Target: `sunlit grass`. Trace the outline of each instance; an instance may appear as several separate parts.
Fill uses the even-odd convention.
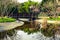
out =
[[[56,20],[60,21],[60,18],[58,17],[56,18],[48,18],[48,20]]]
[[[17,20],[13,18],[3,17],[4,18],[0,17],[0,23],[5,22],[13,22]]]

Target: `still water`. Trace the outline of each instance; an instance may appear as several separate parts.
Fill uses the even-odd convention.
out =
[[[60,40],[60,35],[55,35],[55,38],[51,37],[45,37],[41,32],[37,32],[29,34],[28,33],[21,30],[17,30],[17,32],[16,39],[14,40]],[[22,26],[26,27],[25,26],[29,27],[30,23],[24,23],[26,24]]]
[[[40,32],[33,33],[29,34],[28,33],[18,29],[17,32],[16,39],[14,40],[60,40],[60,35],[55,35],[55,38],[51,37],[46,37]],[[26,27],[25,26],[29,27],[30,23],[24,23],[26,24],[22,26]]]
[[[11,36],[11,38],[8,34],[7,37],[6,39],[6,37],[3,39],[0,40],[60,40],[60,35],[56,35],[55,38],[51,37],[46,37],[42,34],[40,33],[42,32],[38,32],[31,34],[33,33],[29,34],[28,33],[21,30],[16,30],[16,35],[15,36]]]
[[[17,34],[14,38],[13,40],[56,40],[60,40],[60,36],[57,35],[55,38],[56,39],[54,39],[51,37],[46,37],[42,34],[39,32],[31,34],[28,35],[28,34],[21,30],[17,30]],[[7,39],[12,40],[10,38]]]
[[[18,28],[17,27],[16,34],[15,36],[11,36],[11,38],[8,34],[6,39],[6,37],[2,40],[60,40],[60,35],[55,35],[55,38],[51,37],[46,37],[40,32],[33,33],[29,34],[28,33],[21,30],[19,29],[22,27]],[[25,25],[23,25],[25,28],[26,25],[29,26],[29,23],[25,23]]]

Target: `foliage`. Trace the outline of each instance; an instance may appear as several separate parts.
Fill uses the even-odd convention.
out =
[[[56,17],[57,16],[56,13],[57,15],[56,10],[56,0],[42,0],[41,4],[41,8],[42,12],[46,12],[45,11],[49,14],[46,15],[50,16],[51,16],[51,15]],[[48,10],[47,11],[47,9],[48,9]]]
[[[17,20],[13,18],[4,17],[0,17],[0,23],[5,22],[13,22]]]
[[[15,7],[16,9],[16,4],[12,3],[11,3],[7,5],[7,12],[8,12],[12,11],[13,13],[12,9]]]
[[[16,5],[16,4],[8,0],[6,0],[4,3],[4,0],[1,0],[0,3],[0,16],[5,16],[6,15],[7,17],[11,10],[13,13],[12,8],[17,6]]]
[[[41,27],[41,32],[44,36],[49,37],[55,36],[54,35],[54,34],[56,30],[54,25],[53,24],[49,24],[46,29],[42,28]]]
[[[40,30],[33,29],[33,27],[30,31],[30,28],[26,28],[23,30],[29,34],[34,33],[40,31]]]
[[[42,0],[41,5],[44,6],[48,5],[49,6],[48,4],[51,4],[51,6],[54,2],[54,0]]]
[[[30,13],[30,11],[29,7],[32,5],[36,6],[37,5],[39,4],[36,2],[29,1],[27,2],[21,3],[18,7],[18,12],[21,13]]]
[[[19,29],[20,29],[29,34],[37,32],[41,31],[40,30],[35,28],[36,27],[32,28],[29,27],[31,27],[30,22],[25,22],[25,24],[21,27],[16,28]]]
[[[54,0],[42,0],[41,4],[42,8],[41,6],[42,10],[46,10],[49,11],[50,10],[53,11],[54,9]],[[50,9],[48,10],[46,9]],[[47,5],[48,5],[48,6],[47,7]]]
[[[15,34],[15,30],[13,29],[14,30],[9,30],[6,32],[8,36],[13,36]]]

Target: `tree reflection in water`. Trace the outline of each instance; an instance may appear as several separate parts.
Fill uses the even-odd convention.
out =
[[[19,30],[17,32],[18,35],[20,35],[21,38],[21,40],[60,40],[60,37],[58,35],[55,35],[55,38],[53,38],[53,36],[49,37],[44,36],[39,30],[38,32],[35,33],[30,33],[30,34],[28,34],[29,31],[26,30],[26,31]],[[31,27],[29,25],[27,26],[25,25],[25,26],[23,25],[24,27]],[[53,27],[52,26],[54,26],[54,25],[51,25],[51,29],[53,29]],[[28,22],[27,24],[29,24]],[[48,30],[50,30],[50,28]],[[50,24],[49,25],[50,25]],[[49,31],[48,32],[49,32]],[[50,33],[49,34],[50,34]]]
[[[17,30],[17,34],[13,37],[14,36],[9,37],[11,36],[7,35],[7,39],[5,37],[4,40],[12,40],[10,39],[12,38],[14,40],[54,40],[52,37],[46,37],[42,34],[41,33],[41,32],[34,33],[32,34],[28,34],[28,33],[21,30]],[[60,40],[60,36],[56,35],[55,40],[59,40]]]
[[[27,32],[24,31],[24,30],[22,30],[24,28],[20,27],[12,31],[8,31],[8,34],[6,35],[7,36],[7,38],[5,36],[3,40],[54,40],[54,38],[53,37],[47,37],[45,36],[39,31],[38,32],[34,32],[32,31],[33,33],[31,33],[29,34],[27,33],[28,31],[26,30]],[[60,40],[60,36],[59,35],[55,35],[55,40]],[[28,23],[25,25],[25,28]],[[17,34],[15,34],[15,31]],[[29,25],[27,27],[29,27]],[[14,35],[13,37],[12,35]],[[12,35],[9,34],[12,34]],[[23,26],[24,26],[24,25]],[[15,35],[14,34],[15,34]]]

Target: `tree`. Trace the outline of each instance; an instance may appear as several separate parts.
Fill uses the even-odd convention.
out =
[[[56,13],[56,5],[57,5],[56,0],[42,0],[41,5],[42,6],[42,9],[44,6],[45,8],[51,9],[52,13],[50,12],[50,14],[53,14],[54,17],[56,17],[57,15],[56,15],[57,13]],[[43,10],[45,10],[43,9]],[[47,5],[48,5],[48,6]],[[48,10],[49,11],[49,10]],[[49,12],[48,13],[49,13]]]
[[[21,3],[18,8],[19,13],[22,13],[24,15],[25,14],[29,14],[30,16],[31,26],[34,27],[32,26],[33,20],[34,16],[33,18],[34,15],[32,14],[36,14],[33,12],[38,11],[35,9],[38,9],[38,4],[39,3],[35,2],[28,0],[28,2]],[[38,14],[38,13],[37,12],[37,14]]]
[[[33,2],[29,0],[28,2],[21,3],[18,8],[19,13],[26,13],[24,12],[29,13],[30,13],[29,7],[32,5],[37,5],[37,2]],[[23,11],[23,9],[24,9],[24,10]]]
[[[52,5],[54,2],[54,0],[42,0],[41,5],[44,6],[48,6],[46,5],[51,6],[52,6]],[[52,4],[50,5],[47,4]]]

